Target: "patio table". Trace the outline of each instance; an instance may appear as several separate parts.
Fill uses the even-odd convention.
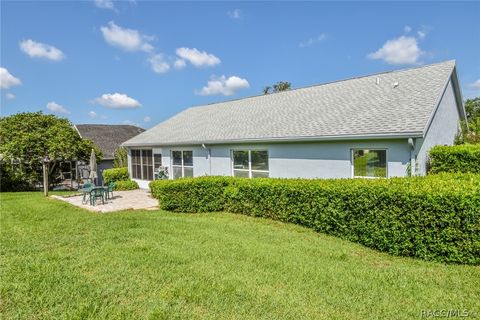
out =
[[[89,195],[90,205],[94,206],[95,205],[97,196],[101,195],[102,202],[104,205],[104,201],[108,199],[107,197],[108,191],[108,187],[102,186],[95,186],[91,188],[90,189]],[[94,197],[92,200],[92,192],[94,193],[93,196]],[[98,190],[99,192],[99,193],[97,192]]]

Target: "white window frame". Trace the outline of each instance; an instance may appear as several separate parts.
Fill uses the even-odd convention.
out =
[[[130,175],[131,179],[133,179],[145,181],[152,181],[153,179],[153,170],[152,173],[152,180],[144,180],[143,177],[143,158],[142,151],[145,150],[149,151],[148,150],[152,151],[152,165],[154,168],[154,160],[153,153],[154,155],[153,149],[147,148],[134,148],[130,149]],[[140,174],[140,178],[134,178],[133,175],[133,160],[132,151],[133,151],[136,150],[140,151],[140,169],[141,167]]]
[[[253,178],[252,172],[258,172],[267,173],[270,178],[270,153],[268,149],[264,149],[246,148],[245,149],[241,148],[234,148],[236,149],[231,149],[231,176],[234,177],[234,170],[239,171],[248,172],[248,178]],[[252,170],[251,152],[253,151],[266,151],[267,153],[267,162],[269,170]],[[234,166],[234,151],[247,151],[248,153],[248,169],[235,169]]]
[[[389,150],[388,148],[370,147],[355,147],[350,149],[351,161],[351,177],[353,178],[368,179],[382,179],[389,178],[389,160],[388,158]],[[354,151],[357,150],[370,150],[377,151],[375,150],[384,151],[386,152],[385,160],[386,158],[386,177],[377,177],[359,176],[355,176],[354,165]]]
[[[192,176],[194,176],[194,168],[193,161],[194,159],[193,154],[193,150],[183,149],[180,150],[172,150],[171,149],[170,154],[171,174],[170,177],[171,180],[175,179],[174,176],[174,167],[181,167],[182,177],[180,178],[184,178],[185,176],[185,168],[191,168],[192,170]],[[186,152],[192,152],[192,166],[185,166],[184,163],[184,158],[183,153]],[[181,165],[174,165],[173,162],[173,152],[181,152]]]

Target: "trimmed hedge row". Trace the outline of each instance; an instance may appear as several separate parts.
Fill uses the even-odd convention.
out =
[[[298,224],[392,254],[445,262],[471,264],[480,264],[480,175],[466,174],[440,174],[424,177],[381,179],[372,180],[362,179],[313,180],[301,179],[239,179],[227,177],[207,177],[169,181],[165,180],[154,181],[150,185],[153,195],[158,198],[162,209],[184,212],[226,211]]]
[[[430,165],[429,173],[452,172],[475,173],[480,173],[480,144],[473,145],[465,144],[467,145],[445,146],[434,146],[429,152]]]
[[[134,190],[139,189],[139,186],[137,182],[132,180],[123,180],[119,181],[114,181],[115,185],[114,189],[115,191],[119,191]]]
[[[151,191],[153,197],[159,199],[160,207],[165,210],[194,213],[199,212],[206,212],[223,211],[225,204],[225,189],[236,180],[231,177],[201,177],[197,178],[170,180],[157,180],[153,181],[149,184]]]
[[[108,169],[104,170],[102,175],[103,175],[104,182],[105,186],[111,182],[122,181],[129,180],[130,178],[127,167],[124,167],[120,168],[116,168]]]

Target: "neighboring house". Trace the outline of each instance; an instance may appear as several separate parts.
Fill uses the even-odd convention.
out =
[[[82,138],[91,140],[93,143],[99,147],[103,154],[103,159],[97,163],[97,170],[98,180],[96,181],[98,185],[103,185],[103,175],[102,177],[103,170],[112,168],[114,158],[115,150],[120,147],[123,142],[134,137],[139,134],[146,131],[142,128],[130,125],[117,125],[95,124],[79,124],[74,126]]]
[[[459,128],[459,122],[465,114],[454,60],[405,70],[382,73],[323,84],[278,93],[189,108],[122,144],[129,149],[129,168],[131,175],[145,189],[158,166],[168,167],[171,179],[194,176],[217,175],[246,177],[311,178],[391,177],[412,174],[424,175],[426,171],[428,150],[435,145],[452,145]]]

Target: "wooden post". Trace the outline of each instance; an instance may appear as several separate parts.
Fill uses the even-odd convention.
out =
[[[47,197],[48,197],[48,162],[44,161],[43,164],[43,180],[44,196]]]

